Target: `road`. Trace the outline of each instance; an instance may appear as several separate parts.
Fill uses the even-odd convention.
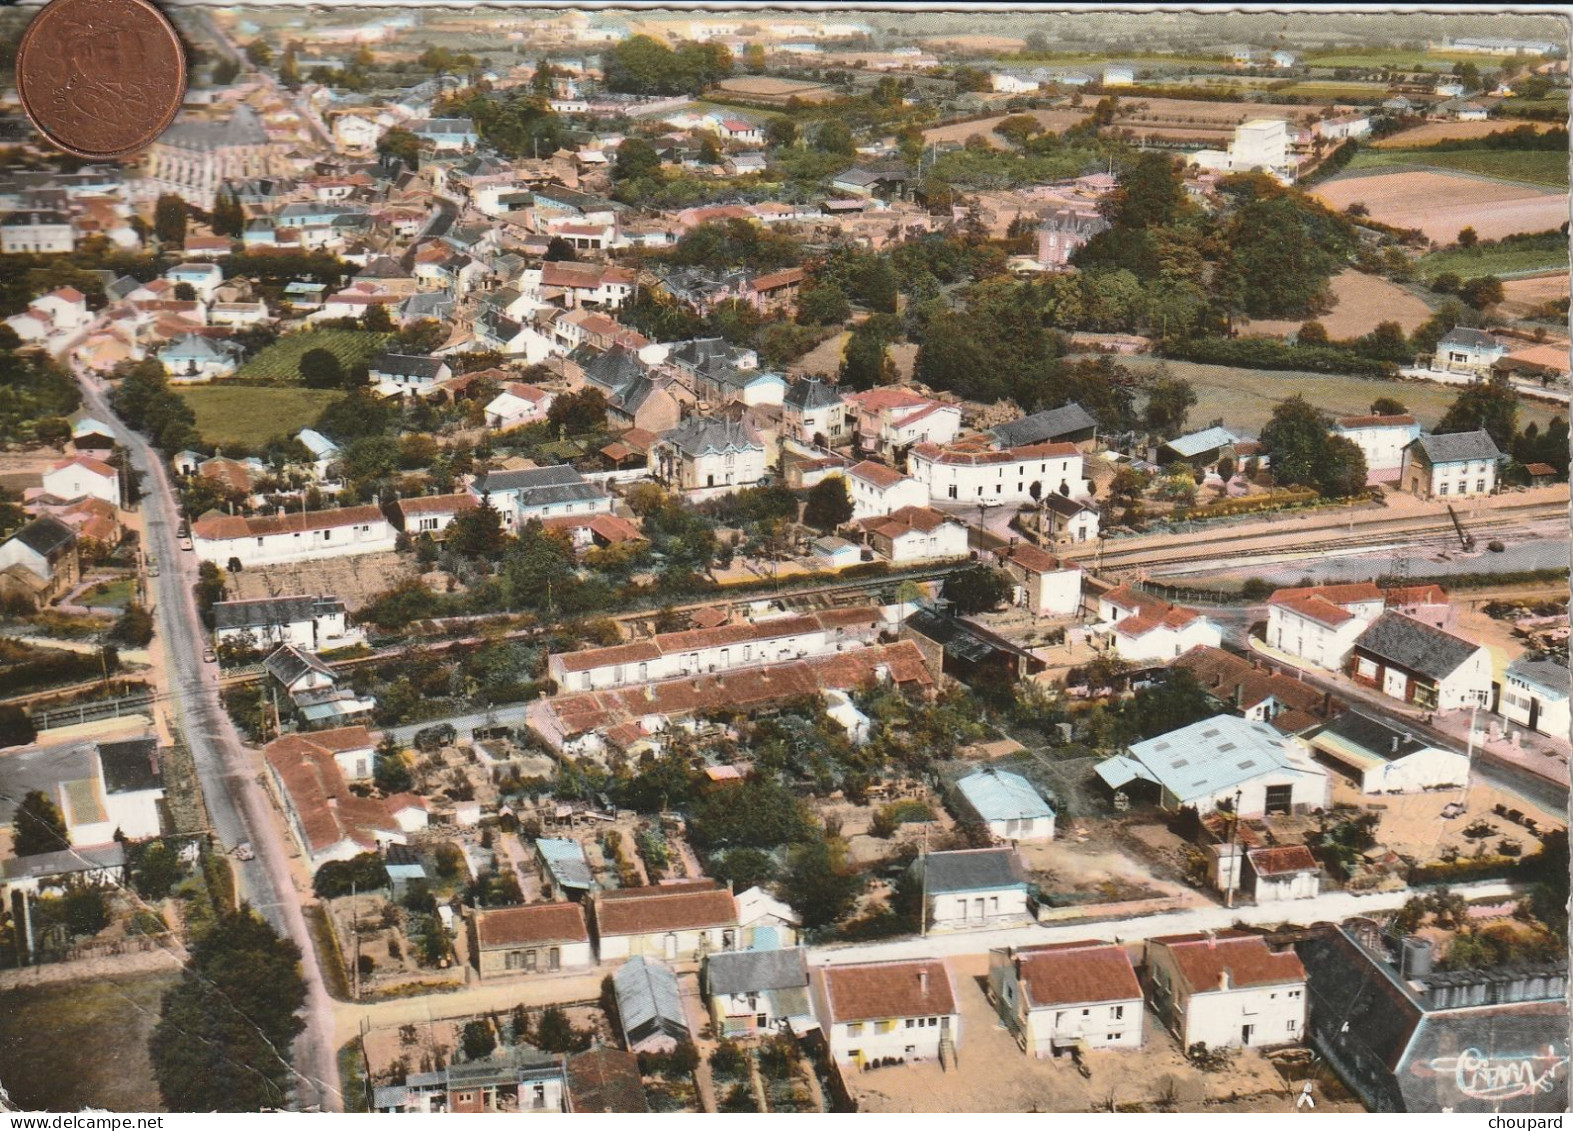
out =
[[[217,666],[201,660],[208,638],[195,606],[196,556],[180,550],[176,536],[179,521],[178,506],[162,460],[141,435],[131,430],[112,412],[96,379],[78,374],[87,409],[110,426],[143,479],[144,553],[155,555],[161,567],[157,583],[156,620],[171,704],[192,753],[214,832],[227,849],[249,840],[256,853],[254,861],[234,863],[239,894],[281,934],[299,945],[307,988],[306,1029],[294,1042],[297,1107],[342,1111],[331,1002],[321,976],[317,953],[291,879],[283,830],[273,816],[266,792],[219,699]]]
[[[814,948],[808,956],[810,964],[818,966],[846,963],[980,954],[1004,946],[1033,946],[1088,939],[1125,942],[1175,934],[1224,929],[1237,922],[1258,926],[1276,926],[1288,921],[1299,924],[1342,921],[1346,918],[1399,909],[1416,892],[1409,890],[1356,896],[1345,892],[1332,892],[1288,905],[1278,904],[1194,908],[1139,918],[1090,923],[1073,922],[1046,926],[1035,924],[984,931],[953,932],[879,942]],[[1514,886],[1498,881],[1454,885],[1452,889],[1471,900],[1502,901],[1516,894]]]

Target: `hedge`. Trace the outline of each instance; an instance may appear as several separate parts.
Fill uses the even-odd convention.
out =
[[[1249,496],[1224,500],[1192,507],[1185,514],[1184,522],[1212,518],[1233,516],[1287,508],[1320,500],[1321,496],[1315,489],[1303,486],[1278,490],[1267,496]]]
[[[1197,363],[1266,370],[1287,370],[1351,375],[1389,379],[1398,376],[1399,368],[1395,363],[1363,357],[1347,349],[1331,346],[1319,347],[1291,346],[1273,339],[1252,337],[1235,339],[1207,338],[1165,343],[1162,347],[1163,356]]]
[[[1499,586],[1535,584],[1545,582],[1567,581],[1569,574],[1568,568],[1547,568],[1547,569],[1493,573],[1471,573],[1427,575],[1400,577],[1389,575],[1380,576],[1375,580],[1379,588],[1436,584],[1450,590]]]

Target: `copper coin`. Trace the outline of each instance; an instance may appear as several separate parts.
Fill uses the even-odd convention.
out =
[[[185,53],[173,25],[147,0],[52,0],[31,21],[18,46],[14,78],[22,106],[37,129],[55,146],[79,156],[97,159],[119,158],[139,151],[169,127],[182,105],[186,87]]]

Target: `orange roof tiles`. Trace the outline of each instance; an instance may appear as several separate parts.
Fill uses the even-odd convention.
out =
[[[934,443],[920,443],[913,447],[910,454],[941,464],[974,466],[1022,462],[1035,459],[1062,458],[1079,455],[1079,449],[1072,443],[1047,443],[993,451],[983,450],[969,450],[955,446],[942,448]]]
[[[1230,988],[1252,987],[1305,982],[1306,973],[1298,957],[1292,951],[1272,952],[1261,936],[1221,930],[1213,936],[1201,935],[1164,936],[1151,939],[1150,944],[1167,948],[1178,971],[1194,993],[1215,992],[1222,988],[1224,974],[1228,975]]]
[[[1295,588],[1276,589],[1269,599],[1269,604],[1280,604],[1287,600],[1315,596],[1337,606],[1383,600],[1383,591],[1371,582],[1357,582]]]
[[[1017,970],[1029,1006],[1049,1006],[1140,999],[1142,994],[1132,963],[1123,946],[1094,940],[1088,940],[1017,950],[1014,955]]]
[[[813,971],[830,1014],[828,1020],[837,1023],[899,1018],[953,1015],[958,1011],[948,971],[940,960],[929,960],[897,961],[826,967]]]
[[[466,493],[448,494],[410,497],[398,500],[397,505],[404,516],[454,514],[476,508],[478,503],[474,496]]]
[[[907,506],[898,509],[887,515],[861,520],[861,524],[866,531],[893,539],[916,530],[927,534],[947,523],[960,523],[949,515],[929,507]]]
[[[736,925],[738,921],[737,907],[732,893],[713,881],[703,881],[603,892],[596,895],[595,912],[597,932],[600,937],[649,933]]]
[[[582,907],[577,903],[545,903],[478,911],[476,915],[477,939],[482,950],[499,947],[564,942],[589,942],[589,932]]]
[[[112,478],[117,474],[113,467],[102,461],[87,455],[79,454],[60,461],[51,466],[50,471],[59,471],[74,465],[79,466],[100,476]]]
[[[384,521],[381,511],[375,506],[368,505],[319,511],[290,512],[280,515],[243,517],[210,513],[199,518],[192,526],[193,533],[207,540],[220,540],[327,529]]]
[[[1319,871],[1319,865],[1308,847],[1304,845],[1290,845],[1253,849],[1248,851],[1247,856],[1254,871],[1260,876],[1286,875],[1306,871]]]
[[[865,460],[849,468],[846,474],[866,481],[881,489],[889,488],[908,478],[899,472],[882,464],[869,460]]]
[[[399,835],[399,828],[383,802],[351,793],[331,750],[317,741],[318,735],[291,734],[276,740],[265,747],[265,758],[279,780],[309,850],[314,854],[348,840],[367,850],[376,849],[378,832]]]

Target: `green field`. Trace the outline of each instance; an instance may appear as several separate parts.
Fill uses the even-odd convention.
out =
[[[1455,248],[1433,252],[1422,257],[1416,265],[1420,275],[1427,279],[1448,271],[1466,279],[1483,275],[1505,275],[1542,270],[1567,269],[1569,261],[1567,241],[1556,232],[1547,237],[1532,241],[1527,240],[1493,247],[1478,247],[1467,250]]]
[[[276,435],[291,434],[311,424],[327,405],[344,394],[335,390],[317,390],[300,387],[264,387],[215,384],[181,390],[180,394],[196,413],[196,428],[208,443],[261,445]]]
[[[1344,49],[1336,52],[1307,54],[1302,60],[1304,65],[1315,68],[1369,68],[1392,67],[1431,70],[1449,70],[1457,63],[1472,62],[1483,69],[1496,64],[1491,57],[1469,53],[1386,48],[1375,48],[1365,51]]]
[[[299,363],[302,356],[312,349],[322,348],[331,351],[346,369],[365,364],[382,349],[389,336],[369,331],[314,329],[285,335],[246,362],[236,374],[238,378],[290,382],[299,380]]]
[[[1119,363],[1139,373],[1163,364],[1171,375],[1190,381],[1199,401],[1189,412],[1187,428],[1198,429],[1221,417],[1224,427],[1248,437],[1258,437],[1277,403],[1299,393],[1321,410],[1338,415],[1364,414],[1375,399],[1386,396],[1400,400],[1428,429],[1439,421],[1458,394],[1458,388],[1423,382],[1403,382],[1324,374],[1230,368],[1137,356],[1121,358]],[[1550,407],[1536,402],[1521,401],[1518,418],[1521,427],[1535,420],[1543,429],[1554,414]]]
[[[1330,101],[1357,99],[1366,99],[1377,103],[1386,98],[1386,87],[1380,84],[1345,81],[1314,81],[1294,82],[1277,90],[1277,93]]]
[[[1475,150],[1440,150],[1434,147],[1409,149],[1384,149],[1362,148],[1347,165],[1348,172],[1379,168],[1405,167],[1410,168],[1430,168],[1469,173],[1530,184],[1566,188],[1569,184],[1568,159],[1566,154],[1557,151]]]
[[[0,1015],[0,1075],[13,1105],[23,1111],[79,1112],[89,1107],[114,1112],[161,1111],[162,1107],[147,1048],[147,1040],[158,1017],[162,995],[177,979],[171,972],[62,983],[5,990]]]

